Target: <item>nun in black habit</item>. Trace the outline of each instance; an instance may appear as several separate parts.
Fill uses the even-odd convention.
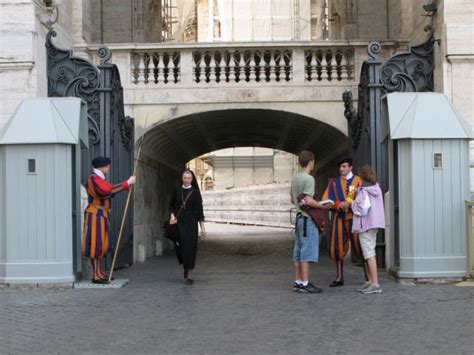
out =
[[[194,174],[191,170],[185,170],[182,175],[182,186],[177,189],[172,195],[170,203],[170,224],[178,224],[178,243],[174,246],[179,263],[183,265],[184,273],[185,283],[189,285],[193,284],[192,271],[194,269],[197,251],[198,231],[198,224],[201,226],[201,238],[206,238],[206,232],[204,224],[204,218],[202,198],[199,187]]]

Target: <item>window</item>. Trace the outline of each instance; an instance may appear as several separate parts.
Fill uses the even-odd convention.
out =
[[[27,162],[27,174],[36,174],[36,159],[28,159]]]
[[[434,153],[433,158],[433,168],[436,169],[442,169],[443,167],[443,158],[442,153]]]

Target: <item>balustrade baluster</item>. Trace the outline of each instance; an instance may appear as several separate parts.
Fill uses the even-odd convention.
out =
[[[270,57],[271,55],[269,51],[266,51],[262,53],[261,66],[263,61],[263,68],[262,72],[264,76],[263,80],[260,81],[262,82],[266,82],[270,81]]]
[[[200,62],[200,66],[202,71],[201,82],[204,83],[209,83],[209,52],[207,51],[202,54],[202,58]]]
[[[311,81],[312,79],[311,63],[313,54],[312,55],[312,51],[307,50],[305,51],[304,52],[304,75],[305,81]]]
[[[235,59],[234,52],[228,52],[229,56],[228,71],[228,82],[234,82],[236,81],[235,64]]]
[[[217,77],[216,72],[216,57],[215,59],[216,52],[211,51],[208,55],[209,55],[209,82],[216,82]]]
[[[249,81],[255,82],[257,77],[256,74],[256,65],[255,56],[255,52],[250,52],[250,60],[248,61],[249,71]]]
[[[142,53],[138,54],[140,58],[139,57],[138,72],[138,84],[145,84],[146,82],[146,63],[145,53]]]
[[[160,84],[161,82],[165,82],[165,73],[164,54],[166,53],[157,53],[158,64],[157,67],[157,83]]]
[[[220,52],[216,52],[215,54],[216,68],[216,82],[220,82],[225,81],[225,62],[223,57],[224,55],[224,53]]]
[[[326,57],[327,62],[327,66],[328,80],[331,81],[337,79],[337,64],[335,51],[334,53],[332,49],[328,49]]]
[[[292,65],[293,67],[292,58],[292,54],[290,51],[286,51],[282,53],[282,57],[281,60],[283,61],[285,74],[285,80],[287,81],[291,81],[293,78],[293,74]]]
[[[339,52],[340,58],[340,60],[338,64],[338,79],[339,81],[348,79],[347,64],[347,52],[344,50],[343,50]]]
[[[276,54],[277,53],[272,50],[270,50],[270,54],[269,69],[270,67],[269,76],[269,82],[274,81],[277,79],[277,66],[275,58]]]
[[[262,82],[261,77],[263,69],[262,65],[263,61],[263,52],[259,51],[255,51],[254,55],[255,61],[255,70],[256,80],[258,80],[258,82]],[[258,64],[257,62],[258,59]]]
[[[138,78],[139,74],[138,72],[139,62],[141,59],[138,53],[132,53],[131,56],[131,79],[133,84],[138,84]]]
[[[321,54],[321,59],[320,63],[321,71],[321,81],[328,81],[329,79],[329,67],[327,59],[327,50],[323,50]]]
[[[317,51],[311,51],[311,59],[309,67],[310,76],[311,80],[320,80],[320,75],[318,71],[318,69],[319,65],[317,57]]]
[[[176,83],[180,82],[180,74],[181,62],[181,58],[180,53],[175,52],[172,57],[170,57],[173,63],[173,73],[174,83]]]
[[[322,65],[322,58],[324,54],[324,52],[320,50],[318,50],[314,52],[315,60],[316,61],[315,68],[316,79],[319,81],[323,80],[322,79],[322,74],[323,70]]]
[[[149,60],[149,66],[148,64],[149,70],[149,76],[148,81],[157,84],[157,70],[158,58],[156,57],[156,53],[152,53]]]
[[[349,80],[353,80],[353,68],[354,70],[353,63],[353,52],[349,50],[346,50],[345,53],[346,60],[347,78]]]
[[[165,66],[163,70],[165,82],[165,84],[167,84],[171,82],[173,82],[173,54],[168,53],[164,53],[163,56],[163,65]],[[168,63],[165,63],[165,54],[168,59]]]
[[[244,52],[240,52],[236,51],[234,54],[235,62],[235,70],[236,82],[244,81],[245,79],[245,67],[244,56]]]
[[[199,83],[200,83],[202,79],[201,76],[201,68],[200,64],[202,60],[202,56],[201,53],[197,52],[193,52],[193,58],[194,78],[194,82]]]

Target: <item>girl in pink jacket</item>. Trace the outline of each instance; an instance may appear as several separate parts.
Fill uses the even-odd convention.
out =
[[[352,210],[354,214],[352,228],[352,233],[359,233],[359,239],[364,258],[368,264],[369,272],[369,280],[361,287],[357,290],[365,294],[378,293],[382,292],[378,279],[375,249],[376,246],[377,232],[379,228],[385,228],[384,208],[382,191],[376,181],[376,176],[372,167],[365,165],[359,169],[359,175],[363,181],[362,186],[357,189],[356,198],[352,204]]]

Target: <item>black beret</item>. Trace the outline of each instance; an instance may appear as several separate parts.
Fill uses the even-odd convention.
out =
[[[95,158],[92,160],[92,166],[95,168],[99,168],[107,166],[111,163],[111,159],[107,157],[104,157],[100,156]]]
[[[353,159],[351,157],[347,157],[345,158],[340,160],[337,164],[338,167],[343,164],[346,163],[348,163],[350,167],[351,166],[353,165]]]

